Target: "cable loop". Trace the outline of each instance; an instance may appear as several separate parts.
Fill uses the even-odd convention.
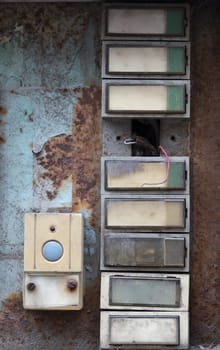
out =
[[[155,183],[144,183],[140,186],[143,187],[147,185],[158,185],[166,183],[168,181],[170,173],[170,158],[169,156],[163,147],[160,144],[159,148],[161,152],[162,152],[165,157],[167,161],[167,170],[165,179],[163,181]]]

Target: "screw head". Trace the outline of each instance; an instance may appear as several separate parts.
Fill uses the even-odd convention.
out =
[[[35,283],[31,282],[27,284],[27,289],[30,291],[34,291],[36,287]]]
[[[56,227],[53,225],[50,226],[50,231],[53,232],[55,232],[56,231]]]
[[[76,289],[77,287],[77,281],[73,279],[71,281],[70,279],[67,283],[67,286],[70,291],[72,291]]]

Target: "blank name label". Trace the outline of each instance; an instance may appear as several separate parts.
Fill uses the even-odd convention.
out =
[[[155,188],[174,189],[185,190],[185,162],[173,162],[171,161],[169,174],[168,175],[167,163],[163,162],[138,161],[130,160],[110,160],[105,162],[106,180],[106,190],[120,190],[118,189],[127,190],[145,190]]]
[[[71,275],[43,276],[37,275],[25,274],[25,278],[24,283],[25,283],[24,304],[25,308],[34,309],[47,309],[71,307],[78,305],[80,301],[79,290],[79,276],[75,275]],[[74,280],[77,282],[78,286],[73,292],[67,288],[67,284],[69,280]],[[27,286],[30,282],[35,285],[35,290],[31,291],[27,290]]]
[[[110,305],[119,305],[142,306],[149,306],[172,307],[178,307],[180,304],[180,279],[154,278],[142,278],[134,277],[136,278],[128,277],[110,277]]]
[[[120,344],[135,345],[133,344],[172,345],[179,345],[179,318],[174,316],[146,317],[135,317],[111,316],[109,321],[110,323],[110,344],[115,345]]]
[[[112,200],[108,199],[110,200],[106,200],[106,224],[107,228],[142,228],[158,228],[162,227],[167,228],[184,228],[185,224],[185,201],[183,200],[170,201],[160,200]]]
[[[110,47],[108,53],[108,73],[148,73],[157,74],[162,73],[185,74],[185,51],[184,47],[173,47],[169,48],[165,47],[133,47]]]
[[[181,8],[176,8],[162,9],[154,8],[150,9],[142,8],[137,9],[133,8],[127,9],[113,8],[108,10],[107,19],[107,33],[115,35],[159,35],[172,35],[183,36],[185,31],[184,20],[185,13],[185,9],[180,7]]]
[[[185,113],[185,87],[183,86],[150,85],[109,85],[108,90],[108,94],[107,98],[108,102],[108,111],[113,113],[116,112],[123,112],[129,113],[135,112],[140,113],[149,112],[170,112]]]
[[[151,237],[140,235],[136,236],[127,234],[107,234],[104,239],[104,262],[105,266],[120,267],[158,267],[176,267],[183,268],[185,265],[185,238],[173,238]]]

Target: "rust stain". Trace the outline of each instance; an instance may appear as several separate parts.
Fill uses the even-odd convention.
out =
[[[21,292],[15,293],[16,292],[9,294],[9,295],[7,299],[3,301],[3,309],[9,311],[15,311],[16,308],[21,304],[22,300],[22,294]],[[0,318],[2,315],[2,313],[0,313]]]
[[[0,144],[2,144],[6,143],[6,142],[3,136],[0,135]]]
[[[91,207],[87,201],[86,200],[82,200],[78,197],[76,197],[73,202],[73,203],[72,207],[73,211],[81,211],[79,210],[84,209],[86,210],[91,209]]]
[[[101,90],[99,86],[91,85],[92,86],[74,89],[74,92],[78,97],[76,105],[74,106],[73,115],[73,198],[75,198],[73,205],[73,210],[80,209],[92,209],[92,215],[90,219],[91,225],[95,226],[99,220],[99,213],[100,173],[101,139]]]
[[[2,106],[0,106],[0,115],[6,115],[7,114],[7,110],[6,107]]]
[[[219,140],[219,118],[220,102],[219,98],[220,80],[220,67],[219,63],[220,53],[219,39],[220,27],[219,17],[220,13],[219,1],[213,1],[213,6],[201,8],[192,21],[192,56],[191,67],[193,86],[192,92],[193,96],[191,107],[191,163],[193,176],[191,181],[193,192],[191,198],[192,208],[191,213],[193,228],[191,239],[192,252],[191,267],[191,344],[209,344],[211,348],[215,343],[220,342],[220,315],[219,284],[220,268],[219,249],[220,245],[219,224],[219,194],[217,190],[219,182],[220,165],[219,158],[220,145]]]
[[[44,349],[46,344],[49,345],[47,341],[50,341],[51,349],[58,334],[59,339],[65,337],[65,344],[63,349],[78,348],[80,343],[80,348],[95,350],[97,349],[96,339],[98,338],[99,306],[99,279],[96,279],[91,286],[87,287],[84,299],[84,307],[82,311],[73,312],[53,311],[47,312],[39,310],[24,310],[22,304],[22,293],[12,293],[3,302],[3,309],[0,313],[0,318],[1,340],[5,339],[5,344],[14,342],[18,348],[22,346],[25,350],[30,348],[30,337],[34,336],[37,341],[38,349]],[[85,344],[83,343],[85,338]]]
[[[4,28],[4,37],[7,41],[11,41],[15,36],[22,42],[23,38],[28,34],[37,34],[41,39],[43,47],[47,47],[51,41],[59,48],[61,49],[69,39],[71,33],[72,40],[77,42],[81,40],[88,25],[90,18],[92,9],[96,10],[99,8],[88,4],[86,7],[82,4],[74,4],[74,7],[68,4],[59,4],[59,6],[52,6],[49,3],[45,8],[44,4],[33,4],[31,12],[29,10],[28,4],[21,4],[17,10],[15,7],[12,15],[10,7],[5,7],[4,10],[5,16],[0,19],[1,28]],[[65,18],[65,26],[63,23],[63,18]]]
[[[67,179],[71,176],[72,172],[72,157],[73,143],[72,136],[70,135],[61,134],[51,138],[44,144],[42,151],[38,154],[36,156],[37,163],[45,169],[39,176],[43,179],[51,180],[54,187],[54,191],[47,191],[47,195],[50,200],[56,197],[58,188],[61,187],[62,181]]]

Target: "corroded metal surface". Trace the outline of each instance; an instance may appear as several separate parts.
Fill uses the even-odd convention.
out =
[[[192,184],[193,224],[191,263],[192,272],[191,279],[191,337],[194,344],[206,344],[212,346],[220,343],[220,264],[219,206],[220,150],[219,136],[220,122],[219,114],[220,108],[219,92],[220,88],[220,48],[219,44],[220,30],[220,2],[215,0],[199,6],[193,13],[192,22],[192,100],[191,138],[192,177],[191,186]]]
[[[103,155],[131,155],[130,146],[124,146],[123,139],[131,136],[130,123],[109,122],[101,133],[100,104],[100,21],[101,7],[97,4],[3,4],[1,0],[0,35],[0,190],[1,197],[0,220],[1,243],[0,248],[0,298],[2,302],[0,316],[0,350],[52,349],[57,350],[97,350],[99,334],[99,279],[98,275],[100,215],[99,203],[100,191],[100,164],[101,134],[103,134]],[[219,155],[219,56],[219,10],[218,0],[207,1],[195,1],[192,19],[192,103],[191,138],[193,214],[191,304],[191,339],[194,344],[213,344],[219,342],[220,315],[219,282],[219,238],[218,232],[219,218]],[[68,210],[81,211],[84,216],[85,248],[85,305],[83,310],[78,312],[47,312],[23,310],[21,297],[23,264],[23,213],[31,210],[56,211]],[[161,124],[161,142],[171,155],[188,155],[189,121],[178,122],[172,121]]]
[[[55,189],[53,192],[47,191],[47,197],[51,200],[55,198],[57,194],[56,189],[60,187],[63,181],[67,181],[69,179],[70,184],[72,181],[72,135],[61,134],[53,137],[46,142],[41,152],[36,155],[36,160],[38,165],[42,167],[43,169],[41,174],[37,174],[36,179],[40,178],[46,180],[50,180],[52,183]],[[36,182],[34,185],[37,186]]]
[[[99,249],[98,247],[99,239],[94,231],[99,232],[100,219],[100,167],[101,145],[101,124],[100,111],[101,91],[100,86],[94,84],[90,86],[75,90],[77,97],[76,103],[73,108],[73,207],[73,211],[78,210],[84,213],[85,227],[85,251],[86,255],[85,260],[85,268],[87,276],[87,285],[90,285],[93,279],[97,277],[97,269],[99,258]]]
[[[1,209],[0,214],[1,244],[0,249],[0,297],[1,301],[0,324],[0,349],[8,349],[77,349],[88,350],[97,349],[99,323],[98,232],[100,217],[99,211],[100,137],[100,89],[99,85],[100,69],[99,45],[100,7],[94,4],[89,5],[75,4],[33,4],[5,5],[1,4],[0,33],[0,156],[1,163],[0,176]],[[23,213],[33,211],[80,211],[84,214],[85,256],[85,305],[83,311],[73,312],[54,312],[28,311],[23,309],[21,296],[23,272]]]

